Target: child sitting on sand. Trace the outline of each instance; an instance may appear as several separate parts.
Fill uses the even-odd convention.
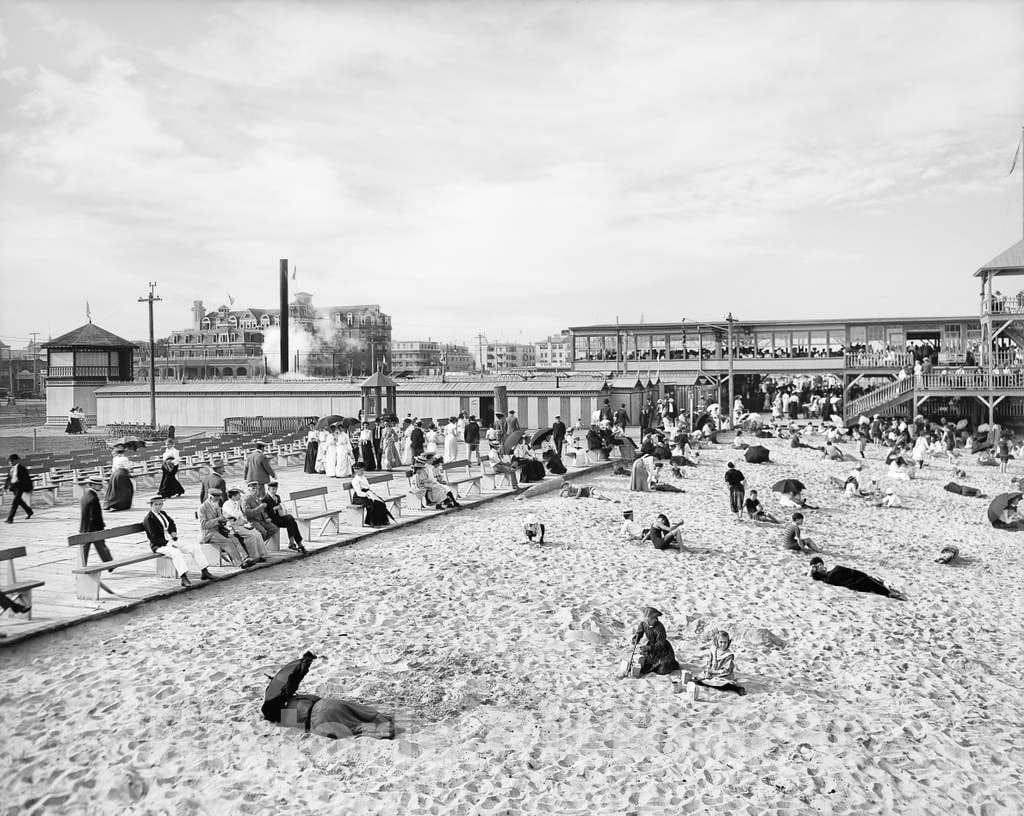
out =
[[[641,540],[644,536],[646,532],[634,519],[634,514],[632,509],[625,509],[622,514],[624,520],[619,532],[620,538],[627,540]]]
[[[754,521],[770,523],[775,524],[779,523],[778,519],[767,513],[761,501],[760,501],[756,490],[751,490],[744,502],[744,507],[749,518]]]
[[[640,648],[638,657],[640,668],[640,674],[653,673],[664,675],[670,674],[680,668],[676,660],[664,626],[659,619],[662,613],[653,607],[645,607],[642,611],[643,616],[634,633],[632,643],[635,649],[642,639],[646,641]]]
[[[539,537],[538,543],[544,544],[545,525],[538,522],[535,515],[531,514],[527,516],[523,526],[523,530],[528,543],[533,543],[534,537]]]
[[[816,553],[820,551],[813,543],[810,539],[803,538],[801,529],[804,521],[804,515],[798,512],[792,515],[791,522],[787,523],[782,532],[781,537],[781,541],[784,549],[799,552],[803,551]]]
[[[959,556],[959,549],[954,545],[948,544],[943,546],[938,557],[935,560],[936,563],[945,564],[950,564],[956,561]]]
[[[876,506],[884,508],[899,508],[903,506],[903,504],[899,496],[895,494],[894,488],[887,488],[884,496],[876,502]]]
[[[715,688],[722,691],[731,691],[741,696],[747,693],[745,688],[735,683],[734,655],[731,650],[731,639],[728,633],[723,631],[717,631],[714,636],[712,649],[708,656],[705,671],[694,679],[694,683],[706,687]]]

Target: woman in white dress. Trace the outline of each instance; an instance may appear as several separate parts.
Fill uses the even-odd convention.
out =
[[[436,426],[432,424],[430,428],[426,431],[424,436],[425,440],[425,454],[437,454],[437,450],[438,434]]]
[[[413,462],[412,443],[411,438],[415,423],[409,423],[405,428],[403,435],[401,460],[401,464],[407,466],[411,466]]]
[[[338,446],[337,436],[338,428],[334,424],[320,448],[325,452],[324,459],[324,471],[327,477],[332,478],[337,477]]]
[[[339,427],[336,431],[335,439],[336,449],[335,469],[333,475],[339,478],[348,478],[352,476],[352,470],[353,460],[351,439],[349,435],[343,428]]]
[[[458,442],[459,438],[462,438],[458,434],[458,425],[454,418],[450,418],[444,430],[444,451],[443,458],[446,463],[457,460]]]
[[[330,431],[326,429],[317,431],[317,454],[315,464],[315,472],[323,474],[326,473],[326,456]]]

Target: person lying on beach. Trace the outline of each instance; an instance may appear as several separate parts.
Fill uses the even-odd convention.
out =
[[[545,529],[545,525],[538,522],[535,515],[531,514],[526,517],[523,526],[523,531],[527,539],[527,543],[533,543],[534,537],[539,537],[538,543],[544,544]]]
[[[560,497],[565,498],[582,499],[589,498],[616,503],[620,503],[619,501],[611,498],[600,493],[596,487],[590,486],[577,486],[567,480],[564,480],[559,492]]]
[[[810,539],[802,537],[802,525],[804,521],[804,515],[798,512],[791,515],[791,521],[786,524],[781,533],[781,542],[784,549],[797,552],[803,551],[816,553],[821,552]]]
[[[634,513],[632,509],[625,509],[622,514],[624,519],[619,531],[620,538],[627,540],[642,540],[647,532],[641,525],[634,520]]]
[[[780,495],[779,502],[780,506],[788,508],[813,509],[820,509],[819,506],[810,505],[803,496],[803,491],[795,493],[785,493]]]
[[[666,631],[659,619],[662,613],[653,607],[645,607],[642,611],[643,616],[634,633],[632,640],[634,648],[644,640],[636,657],[639,661],[641,675],[653,672],[660,675],[666,675],[681,669],[675,658],[673,648],[668,640]]]
[[[897,600],[906,600],[905,595],[900,591],[888,588],[882,581],[856,569],[838,565],[826,570],[822,557],[816,556],[810,560],[810,577],[814,580],[837,586],[845,587],[854,591],[878,594]]]
[[[834,442],[828,441],[823,448],[823,458],[835,461],[845,461],[845,456],[841,450],[836,446]]]
[[[261,710],[264,719],[285,726],[304,729],[308,733],[333,739],[352,737],[367,737],[379,739],[393,739],[395,735],[394,718],[368,706],[335,698],[296,693],[316,655],[308,651],[300,659],[282,667],[269,682]]]
[[[661,482],[663,474],[663,462],[657,461],[653,465],[653,469],[649,476],[649,487],[651,491],[656,491],[676,493],[684,493],[685,491],[673,485]]]
[[[668,517],[664,514],[658,514],[650,527],[645,533],[641,541],[650,540],[656,550],[675,549],[682,553],[686,549],[682,542],[682,534],[681,529],[683,522],[681,521],[674,525],[670,524]]]
[[[734,655],[731,650],[731,639],[728,633],[720,630],[714,634],[712,649],[708,656],[704,671],[695,677],[693,682],[701,686],[713,688],[723,691],[730,691],[742,696],[746,695],[746,688],[735,683]]]
[[[965,485],[961,485],[955,482],[949,482],[944,486],[944,490],[955,494],[968,497],[987,498],[985,494],[977,488]]]
[[[903,507],[902,501],[892,488],[887,488],[884,496],[874,503],[875,505],[882,508],[899,508]]]
[[[779,520],[767,512],[759,498],[756,490],[751,490],[744,502],[744,507],[750,520],[767,523],[778,524]]]
[[[824,447],[813,446],[802,442],[799,431],[793,430],[790,435],[790,448],[803,448],[815,450],[822,452],[824,451]]]
[[[959,557],[959,550],[955,545],[947,544],[942,548],[938,557],[934,559],[936,563],[945,564],[950,564],[955,562]]]

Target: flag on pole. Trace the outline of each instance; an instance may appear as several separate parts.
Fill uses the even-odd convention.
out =
[[[1020,155],[1022,143],[1024,143],[1024,138],[1018,142],[1012,162],[1011,167],[1007,175],[1012,175],[1015,169],[1018,159]]]
[[[296,277],[297,269],[297,265],[293,265],[293,267],[292,280],[295,281]]]
[[[227,295],[229,302],[229,304],[233,306],[234,304],[234,298],[229,294]]]
[[[90,306],[88,300],[86,302],[86,311],[87,319],[91,324],[91,317]]]

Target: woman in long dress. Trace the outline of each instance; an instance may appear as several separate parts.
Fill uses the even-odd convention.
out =
[[[666,675],[681,669],[674,655],[674,651],[668,639],[664,626],[659,619],[662,613],[653,607],[644,607],[643,618],[634,633],[632,641],[635,648],[644,639],[644,643],[639,649],[640,674],[652,672],[661,675]]]
[[[446,463],[457,460],[458,442],[460,436],[458,433],[458,425],[455,418],[450,418],[444,430],[444,459]]]
[[[77,406],[69,410],[68,421],[65,432],[66,434],[80,434],[84,433],[82,422],[82,418],[84,415]]]
[[[438,433],[435,425],[432,425],[424,434],[425,444],[424,454],[437,454],[437,449]]]
[[[324,472],[328,478],[332,478],[336,477],[338,451],[337,432],[338,428],[336,424],[331,426],[330,430],[320,447],[324,454]]]
[[[338,478],[349,478],[352,474],[352,467],[354,460],[352,453],[352,442],[350,436],[340,425],[336,430],[334,434],[336,454],[334,471],[332,475]]]
[[[374,472],[377,468],[376,455],[373,444],[373,432],[370,428],[368,422],[363,422],[359,432],[358,441],[360,452],[360,457],[365,470]]]
[[[405,426],[403,433],[403,438],[401,460],[401,464],[408,466],[413,464],[412,439],[411,438],[415,425],[411,422]]]
[[[381,467],[384,470],[390,470],[398,467],[401,463],[396,444],[398,436],[395,426],[392,423],[386,422],[382,434],[382,444]]]
[[[125,446],[115,446],[111,467],[111,475],[105,496],[105,509],[109,511],[118,511],[131,509],[134,493],[134,485],[130,475],[131,462],[124,454]]]
[[[161,465],[162,469],[161,480],[157,493],[164,498],[173,498],[184,495],[185,491],[176,476],[178,472],[180,463],[177,449],[173,447],[171,440],[168,440],[166,449],[163,455]]]
[[[306,454],[304,464],[304,473],[313,474],[317,472],[317,466],[319,447],[319,436],[314,423],[310,422],[306,439],[307,441]]]

